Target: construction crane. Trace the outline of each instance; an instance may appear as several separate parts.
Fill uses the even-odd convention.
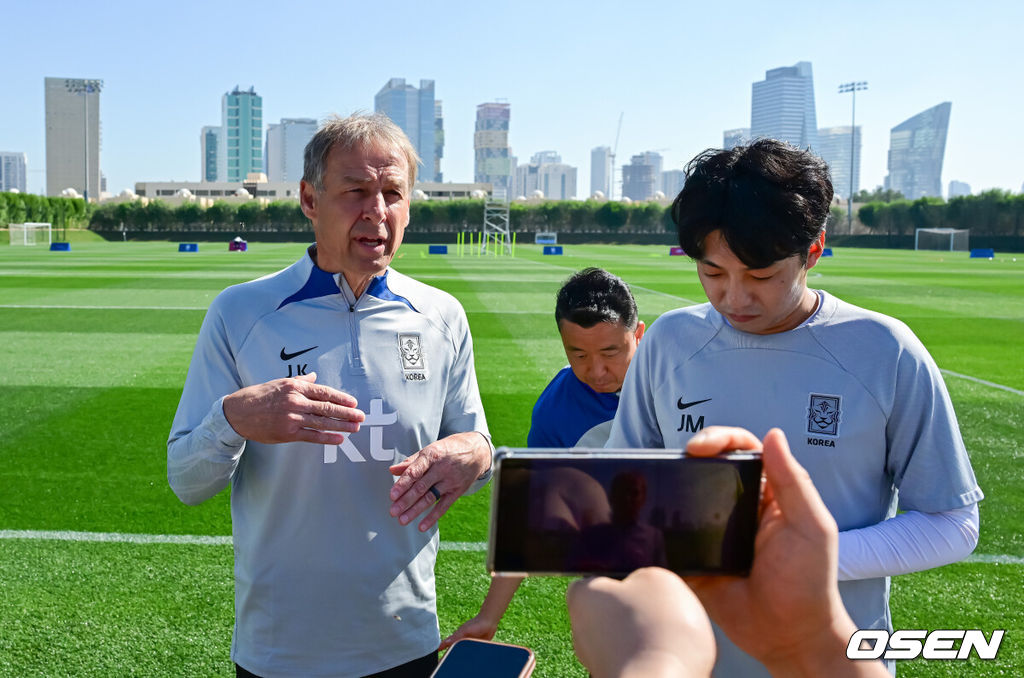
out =
[[[614,146],[610,155],[610,168],[609,191],[608,200],[612,200],[614,198],[615,176],[615,161],[621,130],[621,128],[624,112],[620,112],[617,128]]]

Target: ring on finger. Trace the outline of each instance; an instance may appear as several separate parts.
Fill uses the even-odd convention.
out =
[[[429,487],[429,491],[435,498],[435,502],[441,500],[441,494],[436,485]]]

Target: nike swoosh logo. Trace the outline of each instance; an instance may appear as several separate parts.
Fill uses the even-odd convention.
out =
[[[684,410],[696,405],[707,402],[713,399],[710,398],[696,401],[683,403],[681,396],[677,403],[677,409]]]
[[[318,348],[318,346],[314,346],[294,353],[286,353],[285,348],[282,348],[280,354],[280,359],[283,361],[288,361],[312,350]]]

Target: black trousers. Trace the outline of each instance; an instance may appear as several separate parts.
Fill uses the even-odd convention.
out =
[[[399,666],[365,677],[366,678],[428,678],[436,667],[438,663],[438,656],[436,651],[425,656],[411,661]],[[236,678],[261,678],[236,664]]]

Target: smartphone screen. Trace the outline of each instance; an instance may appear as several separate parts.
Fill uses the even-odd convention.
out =
[[[478,678],[483,675],[492,678],[525,678],[531,674],[534,666],[534,654],[525,647],[471,639],[462,639],[453,644],[443,658],[431,678]]]
[[[607,575],[622,576],[647,565],[664,567],[682,575],[717,573],[747,575],[752,563],[760,497],[761,455],[745,453],[707,458],[689,457],[680,452],[654,451],[511,451],[499,451],[492,504],[491,536],[488,565],[493,572],[529,574]]]

